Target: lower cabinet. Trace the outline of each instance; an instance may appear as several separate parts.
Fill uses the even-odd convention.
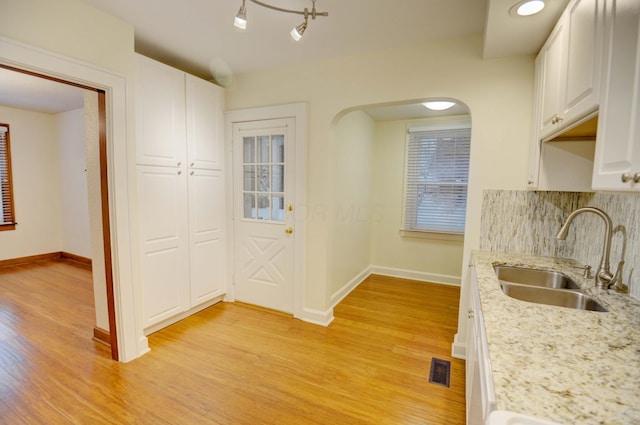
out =
[[[472,269],[470,274],[468,308],[468,317],[469,321],[467,329],[466,352],[466,415],[467,425],[484,425],[489,415],[496,407],[495,393],[490,363],[479,295],[475,268]]]
[[[221,201],[224,197],[223,171],[209,170],[190,170],[188,175],[182,167],[170,167],[137,165],[137,172],[140,240],[142,244],[140,252],[143,310],[143,325],[146,333],[154,331],[180,318],[182,314],[224,295],[225,287],[224,207]]]

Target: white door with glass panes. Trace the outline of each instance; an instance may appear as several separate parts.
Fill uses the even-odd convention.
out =
[[[293,313],[294,301],[294,240],[295,236],[294,217],[294,195],[295,120],[291,118],[240,123],[234,123],[233,129],[234,215],[234,270],[235,298],[239,301],[289,313]]]

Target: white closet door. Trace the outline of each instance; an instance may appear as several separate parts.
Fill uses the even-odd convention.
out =
[[[195,306],[224,293],[226,289],[224,282],[226,262],[224,238],[225,218],[224,193],[224,183],[223,172],[211,170],[190,170],[189,175],[189,244],[191,291],[191,307]]]
[[[136,158],[138,164],[166,166],[179,166],[186,161],[186,121],[185,76],[183,72],[151,59],[136,55],[136,76],[137,80],[136,89]]]
[[[180,170],[170,167],[138,166],[137,179],[138,185],[140,236],[142,243],[141,268],[144,328],[189,309],[189,281],[187,231],[187,208],[186,175]]]
[[[223,114],[224,90],[214,84],[190,75],[186,75],[187,121],[187,138],[188,164],[189,168],[217,170],[223,170]]]

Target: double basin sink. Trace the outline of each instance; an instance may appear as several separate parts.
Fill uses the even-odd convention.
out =
[[[504,265],[497,265],[493,267],[499,280],[502,290],[506,295],[519,300],[549,305],[600,312],[609,311],[592,298],[585,294],[573,279],[566,275],[555,271],[551,271]]]

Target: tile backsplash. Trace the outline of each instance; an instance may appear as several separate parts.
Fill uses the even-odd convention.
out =
[[[594,273],[600,262],[604,237],[604,222],[599,216],[589,213],[584,213],[575,217],[565,241],[556,240],[555,236],[568,215],[577,208],[588,206],[596,207],[606,212],[611,218],[614,226],[611,253],[611,270],[615,271],[621,258],[625,261],[622,273],[623,282],[629,286],[631,295],[640,300],[640,256],[640,218],[637,214],[640,210],[640,194],[616,193],[591,193],[497,190],[486,190],[483,195],[480,248],[486,250],[547,256],[567,257],[592,266]]]

